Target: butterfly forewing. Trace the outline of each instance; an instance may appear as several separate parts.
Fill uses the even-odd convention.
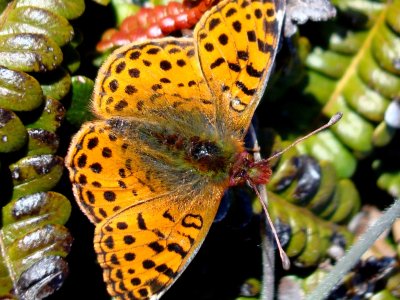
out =
[[[161,113],[165,107],[173,108],[177,114],[193,110],[201,111],[209,119],[213,121],[215,116],[215,100],[211,95],[210,91],[202,75],[198,61],[195,55],[193,39],[182,39],[166,38],[155,42],[137,43],[120,48],[109,57],[100,70],[95,89],[93,107],[95,113],[104,118],[117,116],[143,118],[149,120],[152,116]]]
[[[105,120],[85,124],[74,138],[73,145],[66,159],[68,163],[74,193],[78,203],[83,211],[93,223],[97,223],[121,210],[134,204],[158,196],[169,193],[174,187],[171,183],[161,179],[161,172],[154,165],[145,163],[144,154],[148,155],[151,151],[145,143],[141,143],[138,138],[134,144],[129,139],[125,139],[120,132],[113,130]],[[169,175],[170,180],[173,180],[173,176]]]
[[[242,0],[227,1],[222,2],[212,9],[201,19],[194,32],[202,72],[217,100],[217,121],[220,128],[227,128],[228,132],[236,133],[238,137],[242,138],[246,132],[256,108],[264,91],[265,87],[277,49],[277,44],[279,40],[279,33],[282,22],[284,1],[262,0],[258,1]]]

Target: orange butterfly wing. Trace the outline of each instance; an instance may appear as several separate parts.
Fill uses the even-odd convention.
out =
[[[184,176],[186,171],[179,168],[179,163],[174,165],[171,157],[160,148],[152,148],[152,141],[147,137],[141,140],[140,136],[149,130],[153,132],[160,128],[151,125],[143,126],[144,122],[135,122],[130,120],[129,125],[120,124],[118,120],[98,121],[85,124],[75,137],[67,159],[75,196],[81,208],[93,223],[97,223],[94,242],[99,262],[104,270],[103,276],[110,294],[118,299],[147,299],[152,295],[162,295],[185,268],[190,260],[197,251],[209,229],[217,211],[225,186],[211,183],[201,177],[191,174]],[[129,142],[130,133],[132,138],[136,143]]]
[[[94,112],[101,117],[110,117],[117,116],[143,118],[148,120],[154,117],[158,117],[165,108],[173,108],[174,114],[184,113],[193,110],[200,110],[211,122],[215,122],[215,101],[201,73],[194,46],[193,39],[185,39],[165,38],[154,42],[147,42],[128,45],[117,50],[109,57],[100,69],[94,91],[93,108]]]
[[[208,85],[217,97],[217,126],[235,134],[238,138],[242,139],[247,131],[256,108],[264,92],[276,53],[284,14],[284,0],[268,1],[237,0],[228,2],[223,1],[206,13],[197,25],[194,31],[194,37],[197,41],[196,46],[199,56],[201,68]]]
[[[92,105],[94,111],[102,120],[85,124],[73,140],[66,159],[76,199],[83,211],[96,226],[95,247],[109,293],[119,299],[158,299],[181,273],[193,257],[206,235],[217,210],[223,191],[227,187],[228,171],[217,179],[198,169],[179,150],[181,140],[197,137],[215,143],[224,151],[223,156],[230,160],[242,149],[236,144],[243,138],[265,87],[276,51],[278,37],[283,15],[281,2],[236,0],[222,2],[203,17],[194,32],[194,39],[167,38],[151,42],[135,43],[119,49],[110,56],[100,70],[96,83]]]
[[[139,145],[126,140],[116,133],[112,131],[111,126],[104,121],[95,121],[97,122],[86,123],[74,138],[66,160],[70,173],[70,178],[73,185],[74,194],[81,209],[93,223],[97,223],[123,209],[141,201],[170,192],[171,186],[152,176],[158,171],[151,169],[150,165],[145,164],[138,155],[145,149],[145,145]]]
[[[197,251],[204,239],[213,221],[222,196],[223,188],[203,183],[196,185],[191,184],[180,188],[180,192],[175,192],[168,195],[151,199],[120,211],[110,218],[104,221],[96,227],[95,238],[94,242],[99,262],[103,269],[108,292],[117,299],[159,299],[178,277],[186,267]]]

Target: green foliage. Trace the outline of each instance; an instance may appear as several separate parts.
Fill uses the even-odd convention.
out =
[[[399,96],[400,80],[397,76],[400,72],[396,62],[400,57],[399,47],[400,39],[395,32],[396,28],[391,26],[394,21],[393,13],[389,13],[399,8],[400,2],[396,1],[388,5],[366,5],[360,12],[376,14],[374,21],[368,29],[355,31],[346,30],[340,34],[341,27],[334,28],[329,40],[328,49],[324,50],[317,47],[308,57],[306,63],[311,72],[317,72],[323,76],[318,79],[322,81],[327,77],[337,80],[333,90],[331,90],[329,98],[319,99],[325,106],[324,111],[329,115],[336,111],[337,106],[347,108],[350,116],[335,127],[334,132],[348,144],[353,136],[358,141],[364,133],[371,139],[371,129],[366,132],[356,132],[345,128],[371,128],[373,122],[383,122],[384,112],[389,102]],[[368,152],[373,144],[368,145],[364,142],[362,147],[358,149],[353,145],[348,145],[356,151]],[[310,81],[310,86],[317,82]],[[352,126],[355,121],[360,123]],[[360,119],[359,115],[367,120]],[[333,74],[332,70],[337,70]]]
[[[74,31],[68,20],[76,18],[84,12],[84,0],[66,1],[59,0],[27,1],[23,0],[0,4],[3,10],[0,20],[0,91],[0,154],[2,180],[10,185],[1,185],[3,197],[2,224],[0,231],[0,298],[15,299],[41,299],[50,295],[62,285],[68,273],[68,266],[65,259],[71,248],[72,238],[65,225],[72,209],[66,196],[49,190],[56,187],[64,171],[64,160],[57,153],[60,140],[57,132],[64,118],[65,110],[60,101],[70,93],[71,79],[69,72],[62,69],[61,64],[69,54],[65,54],[62,49],[67,49],[73,39]],[[76,70],[78,65],[70,59],[65,64],[69,70]]]
[[[89,109],[89,100],[91,96],[93,90],[94,82],[89,78],[82,76],[74,76],[72,79],[72,95],[71,97],[72,101],[70,106],[67,112],[66,117],[69,122],[76,127],[79,127],[83,122],[91,120],[93,117]]]
[[[72,242],[72,238],[67,229],[63,226],[68,219],[71,209],[70,203],[63,195],[53,192],[43,192],[30,194],[12,201],[3,208],[2,213],[3,226],[0,232],[1,253],[0,258],[0,294],[8,299],[41,299],[49,295],[59,288],[67,274],[68,268],[63,258],[69,253]]]

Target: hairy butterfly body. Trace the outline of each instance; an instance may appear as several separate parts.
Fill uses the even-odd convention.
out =
[[[92,108],[99,120],[84,124],[72,141],[66,161],[75,197],[81,209],[96,226],[94,244],[109,294],[117,299],[159,299],[183,271],[199,249],[213,221],[224,191],[230,186],[252,177],[246,173],[256,165],[247,158],[243,145],[243,139],[265,88],[276,52],[283,17],[284,1],[260,1],[238,0],[221,2],[204,15],[194,29],[193,38],[168,38],[131,44],[117,50],[109,57],[100,70],[95,86]],[[269,169],[264,166],[260,168],[264,179],[269,176]]]

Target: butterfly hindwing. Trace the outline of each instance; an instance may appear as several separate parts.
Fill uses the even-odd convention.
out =
[[[120,211],[100,224],[96,227],[94,244],[98,256],[98,260],[104,271],[104,279],[107,284],[108,292],[117,299],[157,299],[168,289],[181,273],[196,253],[209,229],[217,211],[223,189],[207,185],[198,185],[199,190],[189,187],[184,194],[176,193],[152,199],[148,199],[146,203],[137,204]]]

